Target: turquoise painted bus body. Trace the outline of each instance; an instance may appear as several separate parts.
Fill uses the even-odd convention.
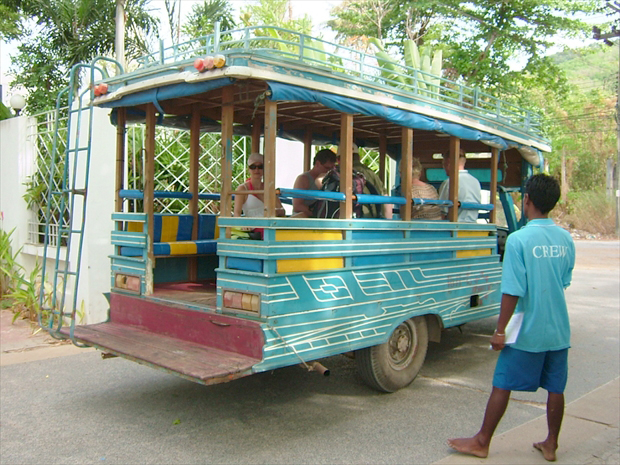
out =
[[[207,385],[300,363],[310,370],[318,359],[345,353],[354,353],[362,376],[374,388],[390,392],[410,384],[421,367],[429,340],[439,342],[442,330],[495,315],[499,312],[502,244],[507,234],[518,227],[510,192],[518,192],[533,168],[542,166],[542,151],[550,149],[534,113],[440,77],[435,91],[422,85],[423,73],[403,67],[405,86],[393,86],[367,65],[367,56],[352,59],[351,68],[307,59],[317,44],[304,36],[286,46],[299,48],[298,54],[258,46],[269,42],[270,37],[254,37],[260,27],[211,36],[205,41],[146,56],[138,70],[94,81],[90,104],[112,109],[111,119],[119,128],[116,173],[123,173],[126,154],[123,132],[130,117],[146,122],[143,189],[130,191],[122,175],[117,180],[112,244],[110,314],[107,321],[92,325],[76,325],[74,308],[69,327],[46,328],[55,334]],[[377,147],[384,162],[388,156],[398,161],[396,194],[390,197],[354,195],[344,180],[341,192],[328,194],[342,205],[340,219],[275,217],[274,198],[322,198],[319,190],[276,189],[274,164],[287,161],[275,155],[275,137],[304,141],[307,166],[313,146],[336,145],[348,147],[341,159],[342,171],[350,169],[352,140],[361,147]],[[493,222],[465,223],[409,219],[411,205],[438,201],[412,198],[409,175],[402,169],[415,153],[427,168],[427,181],[437,186],[446,177],[438,153],[457,162],[459,147],[478,156],[470,158],[471,172],[487,190],[497,188],[509,228],[498,228]],[[232,217],[232,134],[251,135],[254,147],[262,136],[265,155],[265,218]],[[191,145],[191,192],[155,192],[154,134],[156,124],[188,129]],[[205,131],[222,133],[221,192],[198,192],[199,134]],[[353,202],[393,204],[394,219],[353,218],[350,210]],[[157,198],[181,198],[189,204],[182,213],[158,213],[153,206]],[[194,66],[197,55],[221,53],[226,65],[206,72]],[[199,212],[198,200],[219,199],[218,214]],[[492,221],[496,204],[494,191],[489,203],[460,206],[485,211]],[[459,199],[452,192],[447,215],[453,219]],[[144,211],[128,211],[128,200],[141,202]],[[247,230],[262,230],[262,238],[249,239]],[[66,189],[73,196],[80,189]]]

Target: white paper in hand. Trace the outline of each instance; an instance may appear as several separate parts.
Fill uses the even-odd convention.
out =
[[[507,345],[514,344],[518,337],[521,327],[523,320],[523,313],[513,313],[513,314],[507,325],[505,329],[505,344]]]

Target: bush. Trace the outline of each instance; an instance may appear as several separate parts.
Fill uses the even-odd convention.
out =
[[[566,204],[560,205],[552,211],[552,216],[560,222],[566,224],[569,228],[583,231],[592,234],[611,235],[615,235],[616,209],[615,198],[607,198],[605,190],[589,190],[591,191],[573,192],[569,192]]]

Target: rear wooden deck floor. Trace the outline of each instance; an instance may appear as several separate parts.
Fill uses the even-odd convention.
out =
[[[187,302],[214,309],[216,308],[217,295],[216,284],[215,280],[208,281],[165,284],[156,284],[152,297],[171,301],[178,301]]]
[[[228,381],[251,374],[251,368],[261,360],[236,353],[230,352],[175,338],[164,336],[131,326],[110,322],[84,326],[76,326],[74,335],[78,341],[106,352],[133,360],[139,363],[163,369],[204,384],[215,384]],[[63,328],[62,333],[68,335],[68,329]]]

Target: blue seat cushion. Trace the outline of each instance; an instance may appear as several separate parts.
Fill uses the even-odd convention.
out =
[[[215,239],[215,230],[216,220],[217,216],[213,214],[200,214],[198,218],[198,240]]]
[[[122,256],[135,257],[142,257],[144,249],[137,247],[122,246],[121,248],[120,246],[120,253]]]

